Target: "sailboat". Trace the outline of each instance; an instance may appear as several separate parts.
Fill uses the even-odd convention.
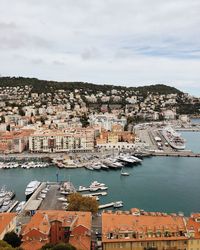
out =
[[[129,176],[130,174],[131,173],[125,172],[123,172],[123,167],[121,170],[121,175],[124,176]]]

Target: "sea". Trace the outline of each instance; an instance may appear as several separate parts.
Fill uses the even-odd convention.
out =
[[[131,165],[123,170],[129,172],[131,176],[121,176],[120,170],[109,170],[91,171],[83,168],[71,169],[59,169],[55,167],[28,169],[0,169],[0,186],[5,185],[9,189],[16,191],[16,199],[20,201],[25,200],[25,196],[24,192],[27,185],[31,180],[48,181],[56,181],[58,176],[59,181],[71,181],[78,189],[78,185],[89,186],[91,182],[95,180],[104,183],[108,186],[107,195],[100,198],[99,204],[104,204],[115,201],[123,201],[124,205],[123,210],[128,210],[135,207],[149,211],[158,211],[172,213],[183,212],[186,216],[193,212],[200,212],[200,158],[183,157],[152,157],[148,158],[143,158],[142,164],[136,165]],[[195,152],[200,152],[200,132],[181,132],[182,136],[187,140],[187,148]]]

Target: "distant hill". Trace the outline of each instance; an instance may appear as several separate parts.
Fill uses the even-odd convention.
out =
[[[31,92],[44,93],[49,92],[53,92],[56,90],[62,89],[68,91],[72,91],[75,89],[80,89],[83,94],[86,90],[89,93],[95,93],[98,91],[106,92],[107,91],[111,91],[112,89],[137,92],[146,95],[149,91],[150,93],[167,94],[173,94],[177,93],[181,94],[182,92],[179,90],[173,87],[162,84],[158,84],[145,86],[133,87],[118,86],[112,85],[108,85],[104,84],[104,85],[90,83],[84,82],[60,82],[52,81],[40,80],[35,78],[15,77],[0,77],[0,87],[13,86],[23,86],[27,85],[32,86],[32,88]]]

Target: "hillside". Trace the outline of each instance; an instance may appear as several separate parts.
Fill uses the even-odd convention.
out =
[[[96,93],[97,91],[101,91],[104,93],[107,91],[111,91],[112,89],[136,92],[142,94],[146,95],[147,93],[172,94],[179,93],[179,94],[183,93],[181,91],[173,87],[162,84],[158,84],[145,86],[133,87],[129,87],[109,85],[101,85],[84,82],[61,82],[41,80],[35,78],[13,77],[1,77],[0,80],[0,87],[6,87],[23,86],[27,85],[32,87],[32,88],[31,92],[42,93],[52,92],[53,93],[54,91],[62,89],[66,91],[72,91],[75,89],[80,89],[83,94],[86,90],[89,93]]]

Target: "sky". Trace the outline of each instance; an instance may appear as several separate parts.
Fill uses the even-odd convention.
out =
[[[16,76],[35,77],[41,79],[63,81],[81,81],[105,84],[112,84],[130,86],[137,86],[161,83],[173,86],[183,91],[200,97],[200,34],[199,30],[200,24],[200,0],[195,0],[0,0],[0,76]]]

